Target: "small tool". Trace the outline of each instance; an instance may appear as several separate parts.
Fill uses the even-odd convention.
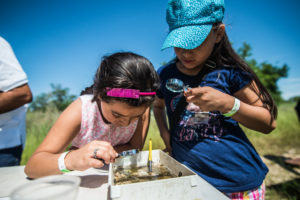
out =
[[[137,149],[133,149],[129,150],[120,152],[116,158],[128,156],[131,156],[139,153],[139,150]],[[105,165],[105,163],[104,159],[96,157],[98,156],[96,156],[97,148],[94,153],[94,158],[99,160],[103,162]]]
[[[152,141],[150,138],[149,143],[149,153],[148,166],[147,164],[148,168],[148,171],[149,173],[152,172]]]
[[[132,149],[130,150],[124,151],[119,153],[117,157],[117,158],[123,156],[121,157],[127,156],[131,156],[136,154],[140,152],[139,151],[138,149]]]

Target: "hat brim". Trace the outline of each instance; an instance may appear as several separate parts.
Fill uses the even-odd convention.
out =
[[[175,29],[170,32],[165,40],[161,50],[163,50],[170,47],[177,47],[185,49],[193,49],[201,45],[205,39],[206,39],[209,34],[211,30],[213,25],[211,24],[207,24],[205,25],[185,26]]]

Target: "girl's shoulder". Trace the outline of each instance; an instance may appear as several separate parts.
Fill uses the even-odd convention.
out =
[[[201,86],[210,86],[232,94],[239,90],[250,83],[253,79],[251,73],[247,72],[242,69],[235,66],[228,66],[224,67],[218,67],[212,70],[204,77],[204,81],[202,81]]]
[[[176,69],[176,65],[175,61],[170,61],[170,62],[158,68],[157,73],[160,75],[162,75],[166,73],[169,73],[175,70],[173,69]]]
[[[234,79],[238,77],[244,79],[252,79],[252,77],[251,73],[236,66],[218,66],[218,67],[210,71],[208,74],[217,74],[219,76],[223,76],[230,79],[228,80],[230,80]]]
[[[93,95],[91,94],[84,94],[86,95],[82,95],[78,98],[81,100],[82,106],[83,108],[96,109],[97,105],[97,104],[94,100],[94,102],[92,101],[93,97]]]
[[[79,97],[82,102],[84,101],[84,102],[88,101],[92,101],[93,97],[93,95],[91,94],[85,94],[83,95],[82,95]]]

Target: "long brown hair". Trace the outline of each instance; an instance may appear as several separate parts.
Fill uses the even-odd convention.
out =
[[[227,35],[226,32],[225,32],[223,37],[220,42],[216,44],[211,55],[210,54],[209,60],[211,60],[215,62],[217,67],[218,66],[231,67],[236,67],[250,74],[252,79],[253,79],[257,86],[257,88],[256,88],[252,85],[249,87],[258,95],[259,99],[263,102],[264,107],[266,107],[269,111],[271,115],[271,122],[272,124],[273,120],[277,118],[277,114],[278,112],[277,107],[273,99],[270,94],[266,88],[261,82],[254,71],[252,69],[235,51],[232,47]],[[214,25],[213,29],[217,29],[221,23],[218,23]]]

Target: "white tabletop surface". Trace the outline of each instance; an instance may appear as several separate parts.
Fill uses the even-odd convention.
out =
[[[103,169],[97,169],[91,168],[85,171],[80,172],[78,171],[74,171],[64,174],[67,175],[73,175],[77,176],[81,178],[81,182],[79,190],[77,196],[77,200],[85,200],[87,199],[92,200],[107,199],[108,183],[108,166]],[[0,200],[10,199],[8,197],[12,190],[19,186],[31,181],[27,179],[27,178],[24,172],[24,166],[17,166],[13,167],[0,167]],[[88,194],[88,199],[87,197]]]
[[[108,199],[108,165],[102,169],[97,169],[91,168],[85,171],[74,171],[64,174],[67,175],[73,175],[77,176],[81,178],[81,182],[77,196],[77,200],[87,200],[85,199],[93,200]],[[12,190],[19,186],[31,181],[27,179],[27,178],[24,172],[24,166],[17,166],[13,167],[0,167],[0,200],[9,200],[8,197]],[[199,177],[198,181],[201,185],[201,191],[199,191],[199,198],[209,200],[216,200],[229,199],[215,188]]]

